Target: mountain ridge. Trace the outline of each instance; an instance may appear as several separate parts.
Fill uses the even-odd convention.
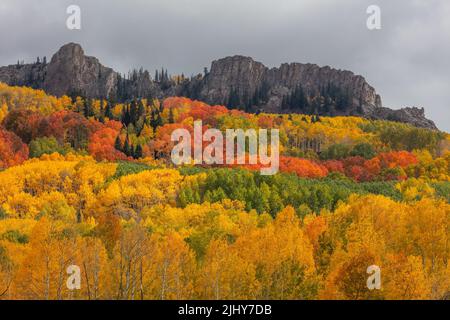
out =
[[[235,55],[213,61],[209,72],[188,78],[183,76],[171,77],[164,70],[153,79],[148,71],[135,70],[126,78],[111,68],[102,65],[98,58],[85,55],[83,48],[78,43],[68,43],[60,48],[53,56],[49,63],[45,61],[28,64],[20,64],[0,67],[0,81],[12,85],[27,86],[42,89],[51,94],[58,96],[65,95],[80,95],[92,98],[110,98],[116,100],[128,100],[141,97],[165,98],[171,96],[183,96],[204,101],[210,104],[217,104],[244,109],[249,112],[288,113],[304,113],[324,115],[353,115],[376,119],[382,119],[403,122],[430,129],[437,129],[433,121],[427,119],[423,108],[406,108],[395,110],[383,107],[381,97],[371,85],[360,75],[356,75],[352,71],[335,69],[329,66],[322,67],[312,63],[284,63],[277,67],[270,68],[250,57]]]

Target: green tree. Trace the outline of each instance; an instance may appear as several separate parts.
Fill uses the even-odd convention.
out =
[[[365,158],[366,159],[371,159],[375,157],[376,156],[376,152],[372,145],[368,143],[361,143],[354,146],[354,147],[350,153],[351,156],[360,156]]]
[[[34,158],[42,156],[44,154],[61,153],[59,154],[65,155],[71,151],[73,151],[69,145],[61,146],[56,139],[52,136],[53,137],[48,137],[38,138],[32,141],[29,146],[29,153],[30,157]]]

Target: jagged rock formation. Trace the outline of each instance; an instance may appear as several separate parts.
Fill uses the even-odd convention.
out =
[[[265,111],[281,112],[283,97],[291,93],[296,87],[301,86],[307,96],[313,97],[318,95],[329,86],[337,87],[342,93],[350,94],[349,105],[338,114],[350,114],[355,112],[358,107],[368,109],[378,108],[382,106],[380,96],[376,93],[374,88],[369,85],[362,76],[358,76],[349,71],[336,70],[329,67],[320,67],[316,65],[295,63],[289,64],[283,64],[278,68],[270,69],[249,57],[233,56],[213,62],[210,73],[204,78],[204,83],[199,97],[209,103],[216,103],[227,104],[229,97],[235,94],[240,101],[255,98],[255,94],[265,96],[267,101],[259,101],[261,109]],[[289,108],[289,111],[296,111],[295,108]]]
[[[81,46],[74,43],[69,43],[60,48],[58,52],[54,54],[49,64],[44,61],[31,64],[22,64],[12,65],[5,67],[0,67],[0,81],[4,82],[11,85],[26,86],[43,89],[50,94],[60,96],[66,94],[70,95],[75,94],[80,94],[90,97],[108,97],[116,90],[117,80],[117,73],[110,68],[105,67],[101,65],[97,58],[86,56]]]
[[[424,108],[410,107],[404,108],[397,110],[382,107],[374,109],[371,114],[367,114],[373,119],[387,120],[399,122],[408,123],[418,127],[434,129],[437,129],[434,122],[430,120],[425,117],[425,112]]]
[[[89,97],[107,97],[116,90],[117,74],[115,71],[100,64],[97,58],[85,56],[83,49],[77,44],[71,43],[62,47],[52,58],[47,67],[47,75],[43,84],[43,88],[50,93],[58,96],[70,93],[81,93]]]
[[[0,67],[0,81],[6,83],[10,85],[25,86],[36,88],[42,88],[43,83],[46,77],[47,65],[43,63],[27,64],[20,64],[19,61],[16,65],[12,65],[4,67]]]
[[[268,69],[262,63],[256,62],[252,59],[248,57],[237,56],[229,57],[213,62],[210,71],[205,77],[202,88],[200,92],[200,98],[205,101],[212,104],[227,104],[233,90],[241,101],[245,95],[252,96],[262,84]]]
[[[314,64],[303,64],[299,63],[283,64],[278,68],[269,68],[249,57],[239,56],[227,57],[213,62],[210,71],[206,74],[179,81],[174,81],[166,75],[160,79],[152,79],[148,72],[141,70],[132,72],[126,79],[113,70],[102,65],[96,57],[87,57],[79,44],[70,43],[65,45],[54,55],[49,63],[43,62],[25,65],[21,64],[0,67],[0,81],[11,85],[28,86],[35,88],[41,88],[54,95],[81,95],[92,98],[108,97],[117,100],[125,100],[142,97],[153,97],[162,98],[170,96],[179,95],[201,100],[211,104],[218,104],[243,108],[250,112],[263,112],[281,113],[292,112],[331,115],[359,115],[369,118],[393,120],[412,124],[416,126],[437,129],[433,122],[425,118],[424,109],[412,108],[392,110],[382,106],[381,98],[363,77],[348,71],[339,70],[328,67],[320,67]]]

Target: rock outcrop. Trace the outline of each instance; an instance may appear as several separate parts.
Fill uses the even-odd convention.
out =
[[[146,70],[134,71],[125,79],[112,69],[102,65],[97,58],[86,56],[80,44],[70,43],[65,45],[54,55],[48,64],[44,61],[31,64],[20,64],[0,67],[0,81],[11,85],[28,86],[35,88],[41,88],[54,95],[81,95],[92,98],[113,97],[117,100],[126,100],[142,97],[152,97],[163,98],[175,95],[181,95],[204,101],[211,104],[220,104],[235,107],[245,107],[247,111],[279,113],[293,112],[332,115],[358,115],[369,118],[390,120],[408,123],[421,127],[436,129],[434,123],[425,117],[423,109],[409,108],[394,110],[383,107],[381,98],[362,76],[356,75],[350,71],[341,70],[309,64],[294,63],[284,64],[277,68],[269,68],[249,57],[239,56],[227,57],[213,62],[210,71],[205,74],[175,82],[166,74],[164,80],[154,81]],[[299,89],[306,99],[309,108],[286,105],[287,98],[298,95]]]
[[[27,64],[23,64],[17,63],[16,65],[12,65],[3,67],[0,67],[0,81],[6,83],[10,85],[25,86],[36,88],[42,88],[46,75],[47,65],[43,63]]]
[[[298,86],[302,86],[308,96],[318,95],[326,87],[331,85],[350,95],[350,104],[342,114],[351,114],[358,108],[371,109],[382,107],[381,98],[362,76],[356,75],[349,71],[343,71],[327,67],[320,67],[314,64],[303,64],[297,63],[283,64],[278,68],[270,69],[249,57],[233,56],[212,62],[211,72],[205,77],[203,87],[200,93],[200,98],[206,102],[226,104],[229,98],[233,93],[237,94],[241,101],[254,97],[258,90],[264,90],[267,98],[260,107],[263,111],[281,112],[282,102],[283,97],[295,90]]]
[[[79,44],[69,43],[60,48],[58,52],[53,55],[50,63],[40,62],[29,64],[18,64],[0,68],[0,81],[4,82],[11,85],[26,86],[43,89],[50,94],[58,96],[66,94],[78,94],[90,97],[108,97],[116,90],[117,80],[117,74],[113,69],[105,67],[99,62],[97,58],[86,56],[82,48]]]
[[[395,110],[387,108],[381,107],[372,110],[367,116],[373,119],[387,120],[411,124],[417,127],[427,128],[432,129],[437,129],[434,122],[430,120],[425,117],[425,112],[424,108],[410,107]]]
[[[254,94],[257,89],[261,86],[266,76],[268,69],[262,63],[256,62],[252,59],[248,57],[238,56],[229,57],[213,62],[210,71],[204,79],[200,94],[200,98],[206,102],[213,104],[227,104],[230,96],[235,91],[237,95],[241,100],[246,95],[250,96]]]
[[[47,67],[47,75],[43,84],[43,89],[50,93],[58,96],[70,93],[79,93],[89,97],[107,97],[116,90],[117,74],[115,71],[100,64],[97,58],[85,56],[84,52],[79,44],[69,43],[61,48],[52,58]]]

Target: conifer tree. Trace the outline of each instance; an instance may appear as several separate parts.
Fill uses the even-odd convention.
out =
[[[120,136],[117,136],[115,140],[115,144],[114,145],[116,150],[121,151],[123,151],[122,146],[121,139],[120,141]]]
[[[168,122],[171,124],[175,123],[173,111],[172,107],[171,109],[170,107],[169,112]]]
[[[123,152],[126,154],[124,155],[130,156],[131,154],[131,148],[128,135],[126,136],[128,137],[126,137],[123,149]]]
[[[139,144],[138,144],[135,150],[134,158],[135,157],[137,159],[142,158],[143,156],[143,150],[141,145]]]

